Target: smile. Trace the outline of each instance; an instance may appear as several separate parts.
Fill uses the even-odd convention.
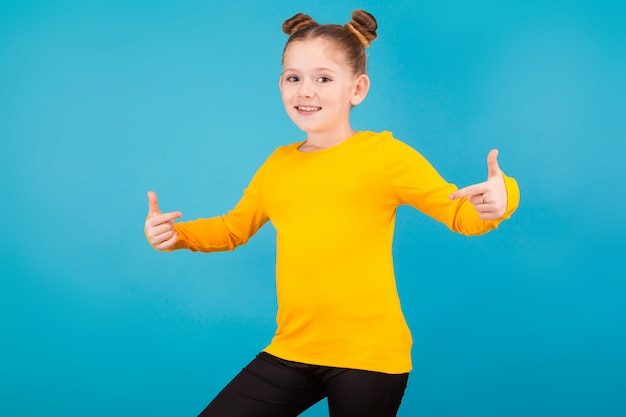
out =
[[[305,106],[296,106],[296,108],[298,111],[305,112],[315,112],[321,110],[321,107]]]

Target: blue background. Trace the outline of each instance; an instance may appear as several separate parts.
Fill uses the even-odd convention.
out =
[[[475,2],[303,1],[172,2],[158,1],[32,1],[0,2],[0,213],[3,225],[0,241],[0,416],[194,416],[232,376],[269,342],[275,328],[274,231],[268,224],[244,248],[221,254],[157,253],[147,245],[142,232],[149,188],[158,192],[162,210],[182,210],[185,219],[221,214],[233,206],[257,167],[277,146],[304,139],[284,113],[277,85],[285,36],[279,29],[283,20],[302,10],[321,22],[345,23],[355,7],[370,10],[379,20],[379,38],[369,50],[372,88],[366,101],[352,113],[355,129],[388,130],[422,152],[447,179],[461,186],[485,180],[487,151],[499,147],[501,168],[520,182],[523,202],[510,221],[485,237],[461,237],[410,208],[399,209],[394,247],[398,285],[405,313],[414,336],[414,368],[399,416],[626,416],[626,286],[623,270],[626,199],[623,175],[626,133],[626,13],[618,1],[479,1]],[[303,414],[310,417],[327,415],[324,402]]]

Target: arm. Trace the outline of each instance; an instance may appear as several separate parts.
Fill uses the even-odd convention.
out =
[[[489,176],[486,182],[459,190],[455,185],[447,182],[440,175],[424,157],[411,147],[390,137],[385,154],[388,175],[400,204],[411,205],[425,214],[443,223],[453,231],[466,235],[478,235],[483,234],[497,227],[500,222],[510,217],[519,204],[519,189],[515,180],[504,175],[497,165],[497,152],[490,153],[489,161]],[[487,203],[481,203],[484,197]]]
[[[182,217],[181,212],[161,213],[156,202],[156,196],[153,192],[149,192],[149,211],[145,226],[146,237],[151,245],[157,250],[166,251],[181,249],[206,252],[232,250],[248,241],[268,219],[263,207],[261,188],[263,166],[255,175],[235,208],[224,215],[210,218],[174,223],[174,219]]]

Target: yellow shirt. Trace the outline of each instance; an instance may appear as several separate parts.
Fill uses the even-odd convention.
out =
[[[402,312],[395,282],[392,258],[392,243],[397,206],[408,204],[448,226],[451,230],[468,235],[482,234],[496,227],[500,221],[510,216],[519,203],[519,189],[514,179],[504,176],[509,199],[506,214],[498,221],[483,221],[466,198],[451,202],[448,196],[458,188],[445,181],[418,151],[392,137],[391,133],[360,132],[338,145],[317,152],[300,152],[298,143],[278,148],[258,170],[237,206],[226,215],[176,224],[179,239],[174,248],[208,252],[233,249],[247,241],[266,221],[271,220],[277,232],[277,257],[276,272],[278,305],[276,334],[266,351],[283,359],[311,364],[368,370],[394,374],[410,371],[412,338]]]

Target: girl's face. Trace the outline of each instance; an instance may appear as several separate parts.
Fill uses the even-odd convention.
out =
[[[365,74],[356,76],[346,61],[343,53],[335,48],[329,41],[319,38],[311,40],[296,41],[289,45],[283,57],[283,71],[279,84],[285,109],[293,122],[301,129],[309,134],[347,135],[352,134],[349,118],[351,107],[360,103],[366,96],[369,86],[369,80]]]

